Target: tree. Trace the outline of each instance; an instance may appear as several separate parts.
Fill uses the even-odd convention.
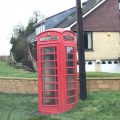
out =
[[[15,45],[18,40],[22,40],[20,39],[25,37],[25,30],[23,25],[16,25],[14,29],[13,28],[13,33],[11,38],[10,39],[10,43],[14,45]]]
[[[33,15],[29,20],[26,28],[25,29],[23,25],[19,25],[15,26],[15,28],[13,30],[13,34],[10,40],[10,43],[13,45],[11,51],[11,53],[12,59],[13,57],[16,62],[20,62],[24,64],[26,62],[31,62],[32,66],[32,68],[35,72],[36,70],[36,60],[34,60],[34,58],[31,53],[34,53],[32,52],[36,53],[36,48],[37,47],[33,46],[33,44],[31,50],[30,47],[30,43],[28,43],[27,38],[30,35],[35,32],[34,24],[38,22],[39,20],[43,20],[43,18],[45,18],[39,11],[35,11],[33,14]],[[32,49],[34,47],[35,47],[35,49]]]
[[[37,10],[33,12],[33,18],[36,24],[38,21],[43,21],[41,20],[45,19],[45,15],[41,14],[39,10],[38,12]]]
[[[20,24],[21,25],[16,25],[14,29],[13,30],[13,34],[10,40],[11,45],[12,44],[14,44],[19,40],[21,40],[21,38],[25,39],[27,37],[34,32],[35,32],[35,29],[33,25],[39,21],[40,20],[46,19],[45,18],[44,14],[43,16],[39,11],[34,11],[33,14],[33,16],[29,19],[28,24],[26,28],[24,28],[24,26]]]
[[[10,43],[13,44],[17,43],[16,42],[16,39],[12,36],[10,39]]]
[[[14,29],[13,30],[13,34],[14,38],[17,38],[21,36],[24,36],[25,29],[23,25],[16,25]]]
[[[26,38],[28,36],[34,32],[35,32],[35,28],[32,26],[36,23],[35,22],[31,17],[26,28],[25,33]]]

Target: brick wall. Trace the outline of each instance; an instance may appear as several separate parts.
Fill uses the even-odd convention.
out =
[[[23,79],[19,78],[21,79],[17,78],[0,78],[0,92],[7,93],[24,93],[33,94],[37,93],[38,89],[37,91],[37,86],[38,84],[37,79]]]
[[[15,79],[11,78],[0,78],[0,92],[7,93],[22,93],[33,94],[37,94],[38,89],[37,85],[38,87],[38,84],[37,79],[25,79],[13,78]],[[120,78],[104,78],[100,79],[96,78],[98,79],[91,79],[87,80],[87,88],[88,92],[97,91],[107,91],[105,90],[112,91],[110,90],[115,91],[119,91],[120,89]]]
[[[87,89],[89,92],[94,91],[107,91],[105,90],[110,91],[119,91],[120,89],[120,78],[105,78],[99,79],[95,78],[97,79],[91,79],[87,80]]]

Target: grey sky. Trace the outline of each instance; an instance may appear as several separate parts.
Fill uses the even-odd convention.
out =
[[[11,35],[13,30],[16,25],[20,25],[21,24],[25,26],[28,22],[29,18],[32,17],[34,11],[38,10],[39,11],[47,17],[62,11],[72,7],[76,5],[76,0],[1,0],[0,3],[0,16],[1,14],[0,21],[0,55],[9,55],[10,47],[11,49],[11,44],[9,43]],[[86,0],[81,0],[84,1]]]

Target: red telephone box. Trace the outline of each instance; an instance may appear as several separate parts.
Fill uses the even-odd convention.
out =
[[[71,32],[67,30],[61,29],[51,29],[39,34],[37,37],[37,55],[38,75],[38,97],[39,99],[38,104],[39,112],[43,114],[56,114],[65,112],[73,108],[78,102],[78,87],[77,74],[76,55],[76,42],[75,35]]]

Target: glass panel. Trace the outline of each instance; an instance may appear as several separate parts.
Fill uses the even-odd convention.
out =
[[[74,81],[74,76],[67,76],[68,83],[69,82]]]
[[[68,90],[68,96],[72,96],[75,95],[75,90]]]
[[[46,97],[58,97],[58,92],[43,92],[43,96]]]
[[[71,89],[75,88],[75,83],[68,83],[67,88],[67,89]]]
[[[57,82],[58,81],[56,76],[45,76],[43,77],[44,81],[45,82]]]
[[[67,61],[67,66],[69,67],[73,67],[74,66],[74,62],[72,61]]]
[[[56,84],[45,84],[44,87],[45,89],[43,90],[58,90],[58,85]]]
[[[120,0],[117,2],[119,2],[118,4],[118,8],[120,12]]]
[[[48,54],[43,56],[44,58],[44,60],[55,60],[56,59],[54,54]]]
[[[72,68],[67,68],[67,73],[70,74],[74,74],[74,69]]]
[[[91,32],[88,32],[88,49],[92,49],[92,36]]]
[[[108,61],[108,64],[112,64],[112,61]]]
[[[56,99],[52,99],[46,98],[44,99],[43,100],[43,104],[48,105],[54,105],[58,104],[58,100]]]
[[[114,61],[114,64],[118,64],[118,61]]]
[[[84,32],[84,48],[87,50],[92,49],[92,32]]]
[[[55,47],[45,47],[47,48],[43,48],[43,53],[46,53],[55,52]]]
[[[68,53],[73,53],[74,50],[73,47],[66,47],[67,54]]]
[[[43,71],[44,75],[53,75],[57,74],[56,71],[58,70],[54,69],[47,69],[49,70],[46,69],[44,70]]]
[[[72,54],[67,54],[67,60],[73,60],[74,59],[74,55]]]
[[[44,68],[54,67],[58,66],[56,64],[56,62],[52,61],[54,62],[44,62],[43,65]]]
[[[68,98],[68,103],[74,103],[75,101],[75,97],[72,97]]]
[[[102,64],[106,64],[106,62],[104,61],[102,61]]]
[[[89,60],[88,65],[92,65],[92,62],[90,61]]]

